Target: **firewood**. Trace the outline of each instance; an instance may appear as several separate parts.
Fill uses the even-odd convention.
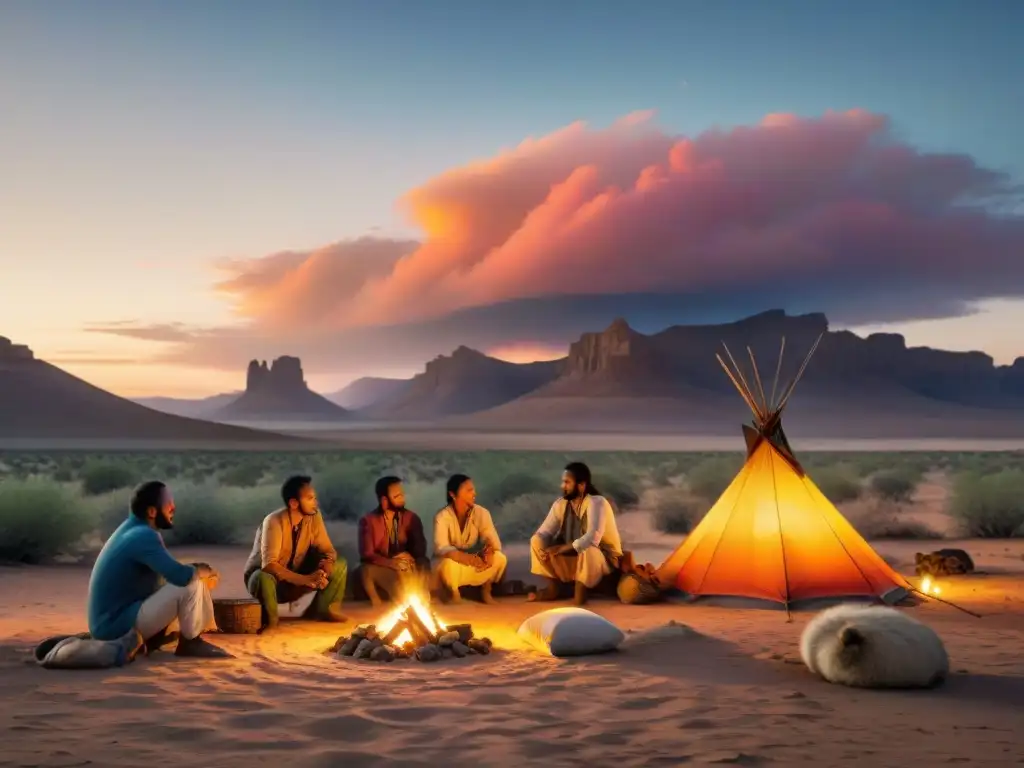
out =
[[[411,609],[407,611],[407,615],[410,632],[415,638],[419,635],[420,644],[427,643],[432,644],[436,643],[437,637],[422,620],[415,609]]]
[[[471,624],[457,624],[453,625],[447,625],[445,628],[446,632],[458,632],[460,641],[464,644],[467,644],[469,640],[473,638],[473,632]]]
[[[409,624],[407,614],[402,614],[394,626],[384,636],[382,641],[386,644],[392,644],[398,637],[400,635],[409,628]],[[412,633],[411,628],[409,633]]]

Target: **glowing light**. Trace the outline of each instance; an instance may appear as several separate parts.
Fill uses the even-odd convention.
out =
[[[405,601],[386,615],[376,625],[378,634],[384,636],[410,611],[414,611],[424,626],[433,633],[439,633],[443,627],[431,612],[424,597],[415,593],[406,597]],[[405,630],[393,641],[393,645],[403,645],[408,642],[412,642],[413,638],[409,630]]]
[[[933,582],[930,576],[923,576],[921,582],[920,589],[923,594],[928,594],[937,595],[941,593],[941,589],[936,585]]]

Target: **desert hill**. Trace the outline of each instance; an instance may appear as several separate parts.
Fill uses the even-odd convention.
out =
[[[394,397],[410,384],[411,379],[400,379],[377,377],[363,377],[352,382],[341,390],[325,395],[328,400],[346,409],[353,410],[366,408],[386,399]]]
[[[913,437],[1014,437],[1024,435],[1024,357],[1009,366],[996,366],[991,357],[979,352],[954,352],[924,348],[908,348],[902,335],[877,333],[863,338],[847,331],[830,332],[824,314],[789,315],[776,309],[728,324],[676,326],[652,335],[639,334],[623,320],[615,320],[604,332],[585,334],[572,345],[557,377],[516,400],[458,419],[458,427],[482,429],[592,429],[672,431],[689,430],[703,435],[735,431],[737,422],[750,420],[748,412],[715,359],[724,342],[753,382],[747,346],[754,352],[769,395],[782,336],[787,340],[780,385],[788,381],[819,334],[825,334],[787,411],[787,428],[797,433],[816,436]]]
[[[144,441],[148,442],[202,444],[215,443],[236,444],[276,443],[293,439],[271,433],[196,420],[159,412],[109,393],[35,357],[26,346],[11,344],[6,338],[0,338],[0,439],[28,440]]]
[[[425,370],[391,395],[358,412],[360,417],[376,420],[432,420],[481,411],[512,401],[555,379],[561,371],[562,360],[522,364],[511,363],[493,358],[463,346],[456,349],[451,355],[438,357],[426,364]]]
[[[212,412],[210,417],[220,421],[244,421],[248,422],[325,420],[342,421],[350,418],[349,411],[331,402],[321,395],[310,390],[304,378],[300,359],[283,355],[275,360],[268,366],[266,361],[251,360],[247,373],[246,389],[241,395]]]
[[[222,407],[235,400],[241,395],[242,391],[237,391],[194,399],[157,396],[151,397],[133,398],[133,402],[135,402],[155,410],[176,415],[199,419],[210,418]]]

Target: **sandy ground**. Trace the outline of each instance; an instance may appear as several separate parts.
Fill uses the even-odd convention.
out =
[[[23,766],[221,766],[520,765],[532,759],[551,765],[630,766],[695,764],[904,766],[922,763],[1004,766],[1024,762],[1024,735],[1019,728],[1024,696],[1024,542],[960,542],[987,574],[946,581],[944,595],[985,615],[981,620],[936,603],[906,609],[942,634],[956,672],[944,687],[930,692],[879,692],[845,689],[814,678],[799,662],[797,642],[809,614],[795,614],[791,624],[782,612],[679,604],[638,607],[597,600],[590,607],[630,633],[623,650],[606,656],[563,661],[542,656],[519,643],[514,628],[537,609],[516,598],[488,608],[471,603],[437,609],[443,621],[470,621],[500,649],[490,656],[426,665],[408,661],[385,665],[330,658],[322,653],[345,628],[291,621],[273,635],[216,637],[237,659],[188,663],[163,652],[119,670],[100,672],[47,672],[33,665],[28,650],[46,635],[83,630],[88,571],[78,566],[0,569],[0,729],[4,730],[0,764]],[[178,550],[180,559],[210,561],[224,573],[223,596],[240,596],[244,549]],[[633,518],[623,524],[645,559],[659,561],[673,541]],[[908,574],[914,551],[935,548],[932,542],[881,542],[878,551]],[[641,642],[645,630],[680,621],[694,631],[654,645]],[[368,605],[346,606],[354,622],[375,619]],[[512,551],[515,576],[526,569],[522,547]]]

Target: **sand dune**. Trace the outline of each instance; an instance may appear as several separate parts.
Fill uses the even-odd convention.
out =
[[[28,649],[45,635],[82,629],[87,573],[82,567],[4,569],[0,573],[0,729],[4,729],[4,758],[13,765],[210,766],[519,765],[534,759],[555,765],[640,766],[692,764],[904,766],[920,762],[1004,766],[1020,761],[1024,748],[1017,707],[1024,697],[1024,546],[1019,542],[966,542],[981,567],[993,573],[947,584],[948,596],[986,614],[981,621],[939,604],[907,609],[937,629],[949,648],[955,673],[945,688],[924,693],[854,691],[817,681],[798,662],[797,639],[809,615],[800,613],[788,624],[783,613],[668,604],[645,608],[595,601],[593,609],[631,632],[623,651],[607,656],[566,661],[542,657],[520,644],[513,631],[536,607],[511,599],[492,609],[470,603],[438,609],[445,621],[470,621],[502,649],[491,656],[427,665],[409,661],[385,665],[333,659],[322,654],[344,628],[297,622],[270,636],[223,636],[218,640],[238,657],[228,662],[179,662],[166,652],[113,672],[57,672],[40,670],[28,659]],[[242,550],[179,551],[181,559],[211,561],[225,572],[224,595],[241,595]],[[908,563],[920,543],[880,543],[881,554],[898,563]],[[354,620],[373,620],[368,605],[347,607]],[[691,629],[648,633],[673,621]],[[515,549],[515,572],[523,572],[522,547]],[[662,542],[650,539],[648,555],[655,556]]]

